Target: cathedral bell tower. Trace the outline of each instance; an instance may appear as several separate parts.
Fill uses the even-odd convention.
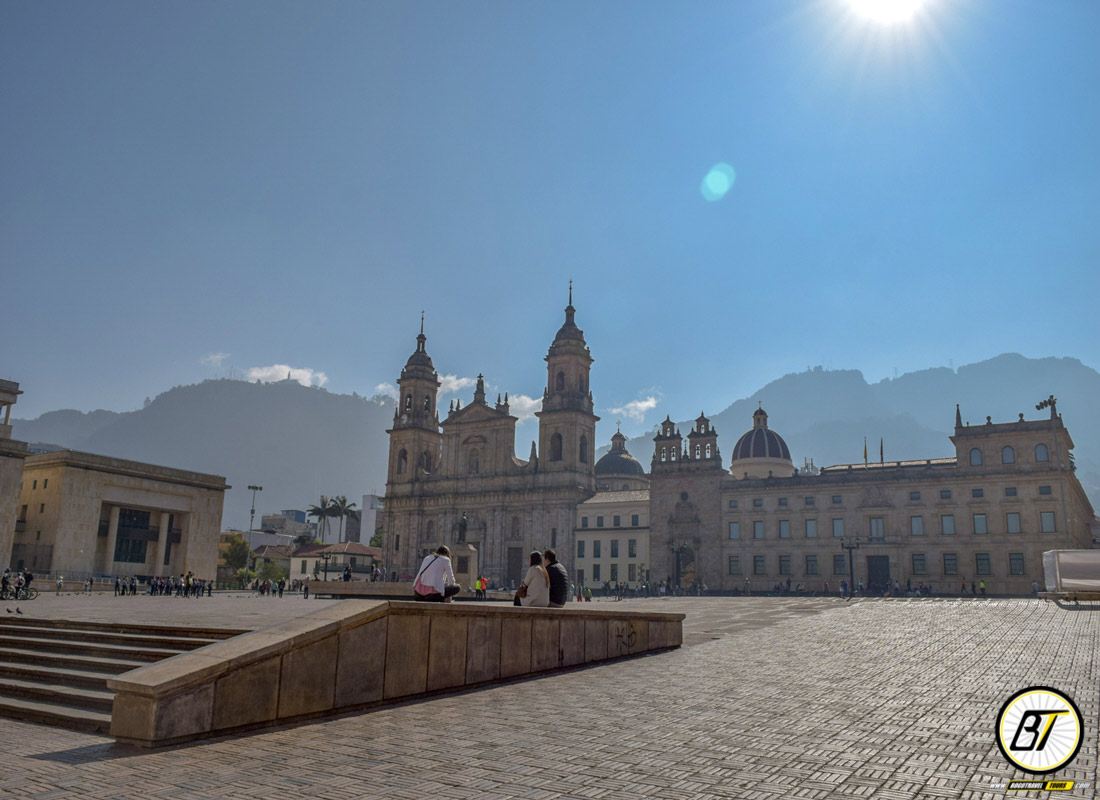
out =
[[[536,415],[539,419],[539,472],[571,474],[570,486],[583,486],[586,490],[595,491],[594,457],[595,425],[599,418],[593,413],[593,400],[589,385],[589,371],[593,361],[581,330],[574,322],[575,309],[572,304],[572,288],[570,281],[569,303],[565,310],[565,322],[557,333],[546,357],[548,378],[541,409]]]
[[[388,430],[390,445],[387,495],[391,495],[396,487],[423,479],[437,470],[441,441],[438,413],[436,405],[438,389],[441,384],[431,359],[426,350],[422,316],[420,333],[417,337],[417,348],[409,358],[398,379],[399,395],[392,428]]]

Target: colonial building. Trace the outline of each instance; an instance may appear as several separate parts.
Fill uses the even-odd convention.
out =
[[[10,419],[11,409],[21,392],[18,383],[0,379],[0,571],[7,566],[18,525],[17,518],[18,497],[22,478],[24,460],[27,454],[27,446],[24,442],[12,440]]]
[[[765,591],[780,583],[821,592],[827,581],[832,591],[851,575],[872,587],[929,585],[936,593],[955,593],[982,580],[990,593],[1028,594],[1033,580],[1042,582],[1042,553],[1051,549],[1090,548],[1094,511],[1075,475],[1069,455],[1074,443],[1053,406],[1049,420],[1003,422],[964,426],[957,407],[954,434],[955,457],[826,467],[816,475],[794,469],[786,443],[769,425],[763,408],[754,412],[752,428],[734,446],[729,471],[723,468],[714,430],[701,415],[685,441],[669,418],[654,439],[650,499],[652,577],[688,587],[699,581],[712,589]]]
[[[507,585],[520,583],[528,566],[528,552],[550,546],[565,554],[573,552],[573,529],[577,505],[595,493],[594,447],[596,418],[588,379],[593,359],[580,328],[575,324],[571,293],[564,320],[547,353],[547,381],[538,417],[539,438],[526,461],[515,457],[515,417],[511,415],[507,395],[491,404],[486,398],[484,378],[479,374],[472,403],[451,405],[441,422],[436,398],[441,381],[427,352],[423,329],[398,381],[399,400],[391,430],[387,484],[384,506],[384,553],[391,572],[412,576],[423,554],[443,543],[467,542],[479,551],[479,572]]]

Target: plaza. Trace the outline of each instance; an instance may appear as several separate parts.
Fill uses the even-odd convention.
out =
[[[1040,600],[879,599],[845,602],[835,598],[710,597],[597,601],[593,607],[684,612],[684,647],[674,651],[298,725],[153,751],[118,745],[112,739],[0,719],[0,796],[53,798],[309,796],[313,797],[642,798],[997,798],[1007,796],[1001,783],[1026,776],[1009,768],[995,745],[994,721],[1003,702],[1016,691],[1032,684],[1051,685],[1073,696],[1085,719],[1085,744],[1068,768],[1048,777],[1079,782],[1057,797],[1094,797],[1097,778],[1097,720],[1100,709],[1100,614],[1094,606],[1064,609]],[[336,601],[227,595],[192,599],[45,594],[21,610],[33,616],[258,628]]]

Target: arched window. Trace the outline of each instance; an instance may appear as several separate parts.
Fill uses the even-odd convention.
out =
[[[431,411],[431,399],[430,395],[425,395],[424,400],[424,409],[427,413]]]
[[[701,449],[699,444],[696,444],[695,447],[694,457],[699,460],[701,453]]]
[[[973,466],[982,465],[983,461],[981,449],[974,448],[969,451],[969,463]]]
[[[662,446],[660,454],[660,460],[663,462],[667,461],[666,460],[667,454],[667,448]]]
[[[675,461],[677,457],[677,453],[676,448],[670,448],[670,459],[671,461]]]
[[[561,461],[563,457],[563,440],[560,434],[555,433],[551,438],[550,447],[551,452],[550,457],[550,461]]]
[[[479,454],[476,448],[470,451],[468,458],[468,474],[479,474]]]
[[[710,457],[711,459],[711,445],[708,443],[705,447],[705,457],[709,459]]]
[[[418,460],[418,468],[427,472],[431,472],[431,455],[426,451],[421,453]]]
[[[405,401],[405,411],[407,412],[411,411],[412,403],[412,394],[407,394]]]
[[[582,436],[580,440],[579,451],[579,459],[581,463],[588,463],[588,443],[586,437]]]
[[[559,371],[556,378],[556,391],[564,391],[565,387],[565,377],[564,372]]]
[[[1035,446],[1035,462],[1049,462],[1049,452],[1047,446],[1041,443]]]
[[[406,450],[402,449],[398,454],[397,463],[397,474],[404,474],[407,470],[408,455]]]
[[[1015,464],[1015,457],[1014,448],[1010,446],[1004,446],[1002,449],[1002,464]]]

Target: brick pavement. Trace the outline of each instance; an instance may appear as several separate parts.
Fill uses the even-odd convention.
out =
[[[0,794],[29,798],[305,797],[478,798],[739,798],[1001,798],[1006,793],[991,784],[1024,775],[1010,770],[994,744],[993,724],[1001,704],[1013,691],[1035,683],[1057,686],[1073,696],[1086,719],[1085,744],[1070,767],[1053,776],[1092,784],[1050,797],[1093,797],[1097,776],[1097,720],[1100,713],[1100,609],[1063,610],[1041,601],[874,600],[844,604],[831,599],[681,598],[623,602],[689,613],[687,630],[702,643],[676,651],[328,720],[153,752],[122,747],[102,738],[0,719]]]

